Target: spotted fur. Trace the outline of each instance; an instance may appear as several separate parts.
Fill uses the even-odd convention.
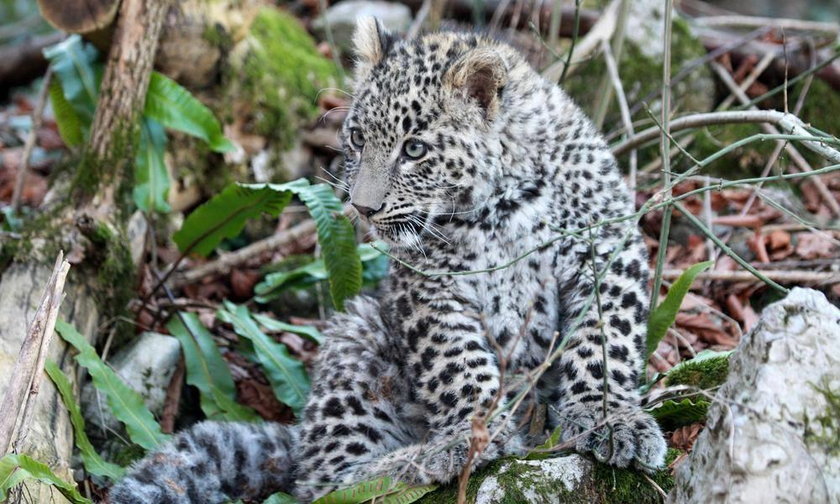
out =
[[[490,442],[471,462],[477,467],[503,455],[523,453],[523,406],[515,410],[516,395],[532,383],[524,377],[542,371],[534,387],[539,400],[549,404],[549,427],[562,426],[562,439],[579,451],[620,467],[654,468],[662,465],[666,446],[656,422],[640,408],[637,386],[644,359],[648,270],[646,252],[639,232],[631,221],[616,219],[635,210],[607,145],[582,112],[557,86],[544,80],[508,45],[469,34],[433,34],[409,41],[397,41],[376,22],[363,21],[355,37],[359,59],[354,102],[341,133],[346,153],[346,177],[352,200],[378,236],[389,242],[396,258],[381,299],[358,298],[331,320],[314,372],[312,392],[301,421],[292,459],[297,467],[293,492],[306,502],[340,486],[383,474],[410,483],[449,482],[467,462],[472,419],[485,419],[491,435]]]

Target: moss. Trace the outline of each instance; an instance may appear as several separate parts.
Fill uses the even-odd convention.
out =
[[[840,135],[840,114],[826,112],[840,110],[840,94],[822,79],[814,79],[799,115],[801,119],[820,130],[836,136]],[[790,95],[798,97],[804,84],[800,83],[796,85]]]
[[[279,154],[292,146],[298,129],[317,114],[317,96],[322,89],[336,86],[338,71],[334,63],[319,54],[312,38],[294,17],[280,10],[266,7],[260,10],[253,22],[248,36],[243,42],[243,49],[231,63],[226,73],[226,94],[244,110],[237,110],[235,115],[247,114],[251,116],[250,126],[252,132],[267,138],[276,156],[270,162],[279,163]],[[234,111],[230,110],[227,115],[234,116]]]
[[[832,388],[827,376],[820,385],[812,385],[812,387],[826,399],[824,414],[812,420],[806,419],[804,439],[809,444],[819,444],[827,454],[835,456],[840,455],[840,390]]]
[[[487,477],[492,476],[496,478],[500,487],[507,491],[499,504],[521,504],[525,502],[559,502],[565,504],[590,504],[594,503],[613,504],[660,504],[662,499],[657,489],[638,471],[626,469],[620,469],[596,463],[594,471],[582,481],[576,489],[571,491],[548,484],[540,476],[539,468],[518,459],[508,457],[493,462],[470,477],[467,490],[467,503],[474,503],[481,485]],[[457,481],[439,488],[418,500],[418,504],[451,504],[457,501]],[[649,476],[661,489],[667,492],[673,487],[674,481],[669,469],[663,469]],[[670,449],[665,462],[670,463],[679,455],[679,451]],[[528,495],[523,494],[523,490],[527,490]],[[499,472],[504,464],[504,471]]]
[[[729,355],[724,355],[703,359],[686,361],[669,372],[665,382],[667,386],[685,385],[699,388],[705,390],[709,390],[717,387],[721,385],[725,382],[728,375],[729,367]]]
[[[601,502],[607,504],[660,504],[663,500],[657,489],[638,471],[627,469],[621,469],[597,463],[593,477],[597,498],[588,502]],[[659,487],[667,493],[674,487],[674,480],[670,470],[666,467],[649,476]],[[666,464],[670,464],[681,452],[669,448],[666,458]]]
[[[658,99],[651,101],[650,96],[660,90],[663,71],[662,59],[648,56],[630,39],[626,39],[619,64],[619,72],[630,107],[645,99],[651,111],[656,113],[659,108]],[[705,66],[698,66],[690,75],[674,85],[672,95],[673,108],[683,113],[708,111],[712,105],[711,89],[703,89],[705,85],[712,86],[711,73]],[[600,87],[592,84],[601,80],[607,72],[603,57],[597,57],[586,63],[567,78],[562,86],[590,116],[594,116]],[[671,51],[672,67],[672,76],[677,74],[683,65],[707,54],[704,47],[691,33],[687,23],[681,19],[674,19]],[[619,107],[614,102],[608,109],[604,122],[604,131],[616,129],[622,124]],[[658,157],[658,144],[639,151],[639,167]],[[645,121],[646,127],[652,125],[648,111],[643,107],[633,115],[633,121]]]

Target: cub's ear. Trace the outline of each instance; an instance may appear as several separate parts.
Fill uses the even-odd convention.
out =
[[[448,69],[443,80],[444,84],[456,90],[462,90],[470,98],[476,101],[483,111],[486,119],[491,120],[499,109],[499,95],[508,79],[508,70],[506,62],[496,50],[488,47],[471,50],[465,54]]]
[[[381,61],[398,38],[386,29],[382,23],[376,18],[369,16],[360,17],[357,23],[353,37],[353,41],[357,58],[356,70],[357,74],[363,74]]]

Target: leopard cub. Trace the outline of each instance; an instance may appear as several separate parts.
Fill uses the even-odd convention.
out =
[[[644,366],[648,264],[640,232],[631,221],[616,219],[635,210],[606,142],[562,89],[540,77],[512,47],[472,34],[436,33],[401,42],[372,18],[360,21],[355,36],[357,56],[355,98],[341,133],[351,202],[379,238],[389,242],[395,259],[381,298],[360,297],[348,304],[348,312],[332,316],[313,374],[311,395],[298,427],[205,423],[177,436],[170,446],[140,462],[110,493],[111,503],[169,502],[204,503],[256,496],[281,488],[308,502],[338,487],[384,474],[411,484],[451,481],[467,462],[473,419],[482,418],[491,434],[489,444],[470,462],[477,467],[506,454],[522,454],[526,448],[521,431],[526,401],[536,400],[548,404],[548,428],[562,426],[562,439],[577,450],[616,466],[651,470],[662,465],[666,446],[657,423],[641,409],[637,385]]]

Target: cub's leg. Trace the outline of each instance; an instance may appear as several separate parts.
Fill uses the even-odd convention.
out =
[[[594,452],[598,459],[619,467],[634,465],[642,469],[651,470],[663,465],[666,446],[661,430],[653,418],[641,409],[638,388],[639,376],[644,367],[646,326],[649,302],[647,292],[648,268],[644,244],[638,231],[627,226],[605,226],[594,243],[586,245],[590,252],[581,254],[585,259],[574,278],[567,280],[568,290],[561,294],[561,303],[565,305],[569,322],[585,309],[585,315],[577,331],[569,335],[569,341],[557,364],[561,377],[558,403],[552,409],[554,421],[562,426],[562,440],[572,442],[578,452]],[[598,295],[586,309],[587,301],[595,290],[597,285]],[[618,250],[618,257],[608,266],[611,256]],[[630,238],[622,244],[625,233],[630,233]]]
[[[497,356],[487,337],[477,310],[458,296],[450,293],[454,290],[451,279],[444,277],[419,279],[414,285],[416,292],[397,300],[397,304],[411,304],[412,309],[401,311],[400,333],[405,335],[405,371],[411,378],[413,401],[425,419],[425,433],[416,443],[384,455],[365,470],[369,476],[386,475],[410,484],[445,483],[455,479],[469,460],[474,468],[507,454],[521,453],[523,449],[516,421],[504,407],[506,402],[500,382],[501,376]],[[471,439],[482,439],[481,449],[470,458]]]
[[[378,302],[368,298],[357,298],[349,303],[347,313],[334,315],[325,333],[325,342],[319,352],[312,379],[313,387],[302,419],[297,457],[298,465],[296,496],[303,502],[308,502],[339,487],[362,481],[362,475],[372,462],[387,453],[413,442],[416,435],[411,424],[404,418],[408,392],[404,376],[395,363],[401,358],[396,353],[391,339],[380,317]]]
[[[111,504],[217,504],[239,499],[253,499],[279,491],[288,491],[291,485],[294,471],[292,456],[296,433],[292,427],[271,423],[262,424],[228,423],[204,421],[180,433],[154,453],[134,464],[126,476],[111,488],[107,502]]]

